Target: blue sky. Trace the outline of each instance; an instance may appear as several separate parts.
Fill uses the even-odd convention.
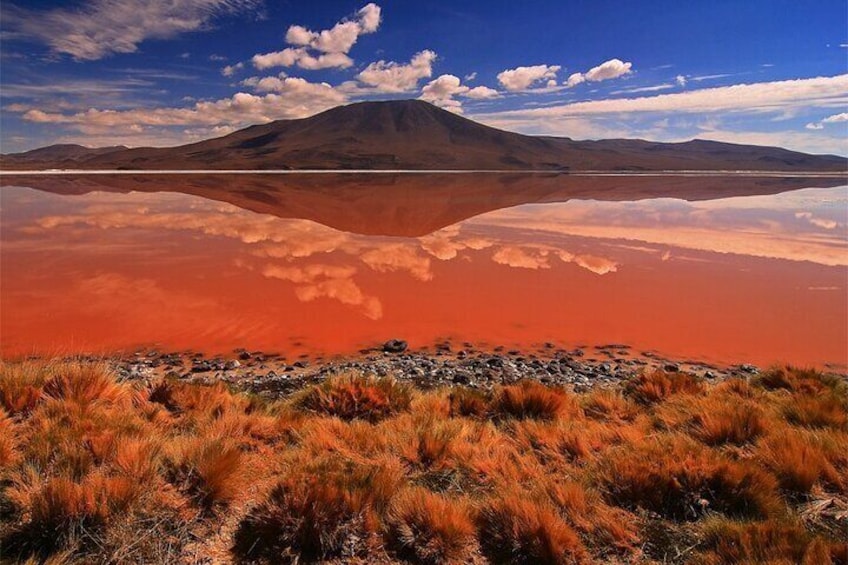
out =
[[[568,136],[579,139],[624,137],[676,142],[698,138],[789,147],[807,152],[848,154],[848,4],[844,1],[602,1],[356,2],[334,1],[306,2],[247,0],[89,0],[70,2],[3,2],[0,140],[5,153],[62,141],[90,145],[173,145],[225,134],[250,124],[310,115],[336,105],[370,99],[420,98],[491,125],[525,133]]]

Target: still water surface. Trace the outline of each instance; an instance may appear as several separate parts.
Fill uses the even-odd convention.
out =
[[[564,346],[622,343],[676,357],[727,363],[848,364],[848,187],[805,188],[772,195],[722,196],[817,186],[815,178],[784,185],[745,185],[732,179],[660,181],[650,179],[514,180],[483,177],[452,181],[437,176],[421,179],[311,179],[300,184],[263,179],[116,179],[15,180],[1,190],[0,348],[4,355],[131,351],[141,346],[223,353],[239,347],[292,354],[346,354],[398,336],[417,348],[445,339],[488,347],[527,347],[548,341]],[[681,194],[708,199],[690,202],[668,197]]]

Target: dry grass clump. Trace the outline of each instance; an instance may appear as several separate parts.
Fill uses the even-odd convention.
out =
[[[821,428],[848,429],[848,397],[840,396],[835,393],[829,393],[812,396],[795,394],[785,407],[784,412],[787,421],[795,425],[811,428]]]
[[[717,511],[733,516],[767,517],[779,511],[782,505],[777,492],[777,482],[773,476],[751,462],[734,460],[698,445],[684,437],[669,434],[649,439],[640,445],[617,448],[598,464],[596,479],[604,490],[609,501],[629,507],[640,507],[676,520],[691,520],[699,518],[707,511]]]
[[[411,400],[411,390],[408,385],[402,384],[391,378],[379,378],[361,375],[343,375],[331,378],[319,385],[311,387],[303,395],[299,403],[302,408],[314,412],[338,417],[344,420],[362,419],[371,422],[375,422],[401,412],[408,410]]]
[[[518,493],[505,493],[494,498],[480,510],[479,521],[480,543],[487,556],[496,563],[540,564],[551,565],[582,563],[587,561],[587,553],[577,534],[558,514],[552,506],[536,502],[523,497]]]
[[[696,395],[705,392],[705,386],[702,381],[693,375],[685,373],[677,373],[658,370],[644,373],[626,385],[625,390],[628,395],[641,404],[650,404],[662,401],[674,395],[681,394]]]
[[[475,528],[470,507],[463,501],[455,501],[418,487],[404,489],[394,497],[387,513],[386,522],[389,538],[400,554],[417,562],[431,564],[467,562],[474,548],[475,542]]]
[[[775,521],[763,522],[741,522],[724,519],[715,519],[707,522],[704,527],[705,537],[703,547],[707,550],[698,556],[697,562],[714,564],[761,563],[795,563],[807,565],[834,563],[839,550],[835,545],[813,536],[797,523]]]
[[[634,420],[639,412],[638,407],[633,401],[626,397],[619,390],[599,389],[589,393],[583,397],[581,405],[586,416],[592,419],[604,421],[620,422],[622,421],[626,422]]]
[[[251,510],[241,522],[235,536],[234,551],[244,558],[276,562],[287,556],[291,558],[319,559],[355,555],[363,550],[361,543],[377,531],[377,513],[384,509],[402,482],[403,473],[397,462],[387,460],[379,464],[362,464],[336,457],[326,457],[293,472],[279,481],[262,504]]]
[[[812,396],[823,393],[832,392],[845,394],[848,387],[845,381],[836,376],[824,374],[813,369],[804,369],[787,366],[785,367],[774,367],[762,373],[753,379],[752,384],[769,391],[786,390]]]
[[[300,562],[315,560],[374,562],[401,560],[425,563],[496,562],[539,563],[640,562],[655,558],[711,563],[750,562],[844,563],[844,525],[839,520],[848,481],[848,434],[844,384],[810,370],[774,369],[749,382],[738,378],[710,386],[687,374],[651,372],[621,388],[574,394],[528,381],[483,392],[466,389],[415,391],[392,380],[344,374],[286,399],[270,401],[233,392],[222,384],[204,386],[170,379],[147,385],[118,382],[105,366],[78,362],[0,364],[0,546],[7,561],[87,563],[170,563],[199,561]]]
[[[490,410],[497,417],[521,419],[552,420],[567,416],[576,416],[580,411],[579,406],[571,395],[564,391],[556,388],[547,387],[535,381],[526,380],[516,385],[505,386],[499,390],[491,401]]]
[[[701,411],[695,415],[692,421],[696,429],[696,436],[707,444],[712,445],[730,444],[741,445],[751,442],[764,433],[768,426],[768,422],[762,410],[756,404],[731,398],[725,398],[717,397],[702,406]]]
[[[828,455],[837,455],[822,444],[822,439],[809,433],[784,429],[779,430],[764,439],[758,446],[758,455],[763,462],[778,478],[781,488],[793,493],[802,494],[809,493],[816,484],[822,481],[838,489],[846,485],[836,468],[841,462],[831,461]],[[841,449],[845,449],[848,443],[842,443]],[[843,442],[848,438],[842,437]]]
[[[9,414],[14,415],[30,412],[34,408],[41,398],[44,384],[48,377],[48,366],[43,363],[24,362],[18,363],[10,363],[0,362],[0,404]]]
[[[4,470],[10,467],[16,462],[18,457],[16,427],[13,421],[1,407],[0,410],[0,481],[4,475]]]
[[[170,470],[170,480],[193,497],[204,508],[211,509],[217,505],[227,504],[238,495],[244,483],[240,473],[242,469],[242,452],[229,440],[218,438],[177,439],[172,447],[175,455],[167,461]]]
[[[485,418],[488,414],[491,397],[489,393],[475,389],[460,388],[451,391],[449,398],[450,404],[450,416],[455,417],[459,416],[476,418],[480,419]]]

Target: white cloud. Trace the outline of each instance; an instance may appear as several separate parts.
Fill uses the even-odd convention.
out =
[[[239,70],[243,69],[244,65],[242,62],[240,62],[233,65],[228,65],[224,67],[221,71],[222,75],[228,77],[232,76]]]
[[[464,79],[466,82],[470,82],[476,79],[477,75],[477,71],[465,75]]]
[[[459,113],[462,109],[461,102],[453,97],[458,96],[473,99],[483,99],[496,97],[500,94],[496,90],[483,86],[472,88],[461,84],[460,79],[454,75],[444,74],[433,80],[423,87],[420,99],[428,101],[439,106]]]
[[[687,82],[686,76],[682,75],[677,75],[675,79],[676,84],[681,87],[686,86]]]
[[[597,82],[617,78],[625,75],[631,72],[632,63],[628,62],[624,62],[616,58],[614,58],[603,63],[589,70],[586,74],[586,79],[591,82]]]
[[[480,86],[472,88],[465,92],[463,96],[472,99],[486,99],[498,97],[500,95],[497,90],[484,86]]]
[[[579,72],[577,73],[572,73],[568,78],[565,84],[567,86],[570,88],[578,85],[586,81],[584,74]]]
[[[631,73],[632,62],[624,62],[619,59],[615,58],[603,63],[595,67],[584,73],[574,73],[568,77],[564,85],[570,88],[575,86],[584,82],[598,82],[617,78]]]
[[[447,74],[443,74],[423,87],[422,92],[421,99],[433,102],[437,102],[449,99],[456,95],[464,93],[468,91],[469,87],[461,85],[460,79],[453,75]]]
[[[838,114],[832,115],[822,120],[822,123],[835,123],[844,122],[848,121],[848,113],[842,113]]]
[[[773,112],[800,107],[841,107],[848,104],[848,74],[836,76],[727,86],[645,97],[613,99],[579,102],[542,108],[508,111],[497,114],[498,118],[507,119],[549,118],[617,113],[648,112],[681,112],[699,113],[721,111]]]
[[[256,68],[261,70],[274,67],[288,67],[296,65],[301,68],[308,70],[315,70],[329,68],[350,68],[353,64],[353,60],[347,55],[341,52],[321,53],[317,57],[309,53],[308,49],[302,48],[287,48],[281,51],[258,55],[255,55],[252,59],[253,64]]]
[[[820,121],[806,124],[806,129],[815,130],[820,130],[824,129],[824,124],[837,123],[844,122],[848,121],[848,113],[838,113],[825,118]]]
[[[79,8],[58,8],[50,10],[31,10],[9,7],[3,13],[4,25],[18,33],[44,42],[55,53],[67,54],[78,60],[96,60],[115,53],[132,53],[137,51],[139,44],[148,39],[170,39],[183,33],[201,30],[207,27],[216,17],[251,10],[259,5],[259,0],[171,0],[167,2],[156,0],[90,0]]]
[[[347,54],[361,35],[375,32],[380,25],[381,8],[373,3],[369,3],[358,11],[354,18],[343,20],[330,29],[316,32],[299,25],[291,25],[286,34],[285,42],[296,47],[289,47],[279,51],[254,55],[252,62],[257,69],[264,69],[279,66],[287,67],[296,65],[303,69],[312,70],[328,68],[350,68],[354,62]]]
[[[430,50],[424,50],[414,55],[409,64],[401,64],[394,62],[389,62],[381,60],[370,64],[355,77],[362,83],[373,88],[376,92],[391,93],[409,92],[416,89],[419,81],[424,78],[432,77],[432,66],[437,57],[436,53]]]
[[[654,92],[671,89],[675,87],[675,85],[670,83],[664,83],[659,85],[640,87],[632,88],[620,90],[613,91],[612,94],[631,94],[647,92]]]
[[[74,114],[50,113],[35,109],[25,113],[23,117],[29,121],[39,123],[68,124],[78,129],[85,127],[109,130],[117,127],[148,126],[160,127],[187,126],[244,125],[268,122],[277,119],[304,117],[346,102],[347,96],[325,83],[311,83],[301,78],[288,77],[284,78],[267,77],[257,82],[257,87],[264,79],[263,89],[274,92],[261,96],[240,92],[231,97],[214,101],[203,101],[186,108],[145,108],[119,111],[92,109]]]
[[[533,66],[520,66],[514,69],[505,70],[498,74],[497,78],[500,84],[508,91],[520,91],[529,89],[531,86],[543,80],[554,80],[561,67],[557,65],[535,65]]]

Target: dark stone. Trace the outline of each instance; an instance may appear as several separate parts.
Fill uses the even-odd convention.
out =
[[[383,351],[389,353],[402,353],[407,349],[408,345],[406,341],[397,339],[391,339],[383,344]]]
[[[663,369],[668,372],[680,372],[680,366],[674,363],[668,363],[664,365]]]

